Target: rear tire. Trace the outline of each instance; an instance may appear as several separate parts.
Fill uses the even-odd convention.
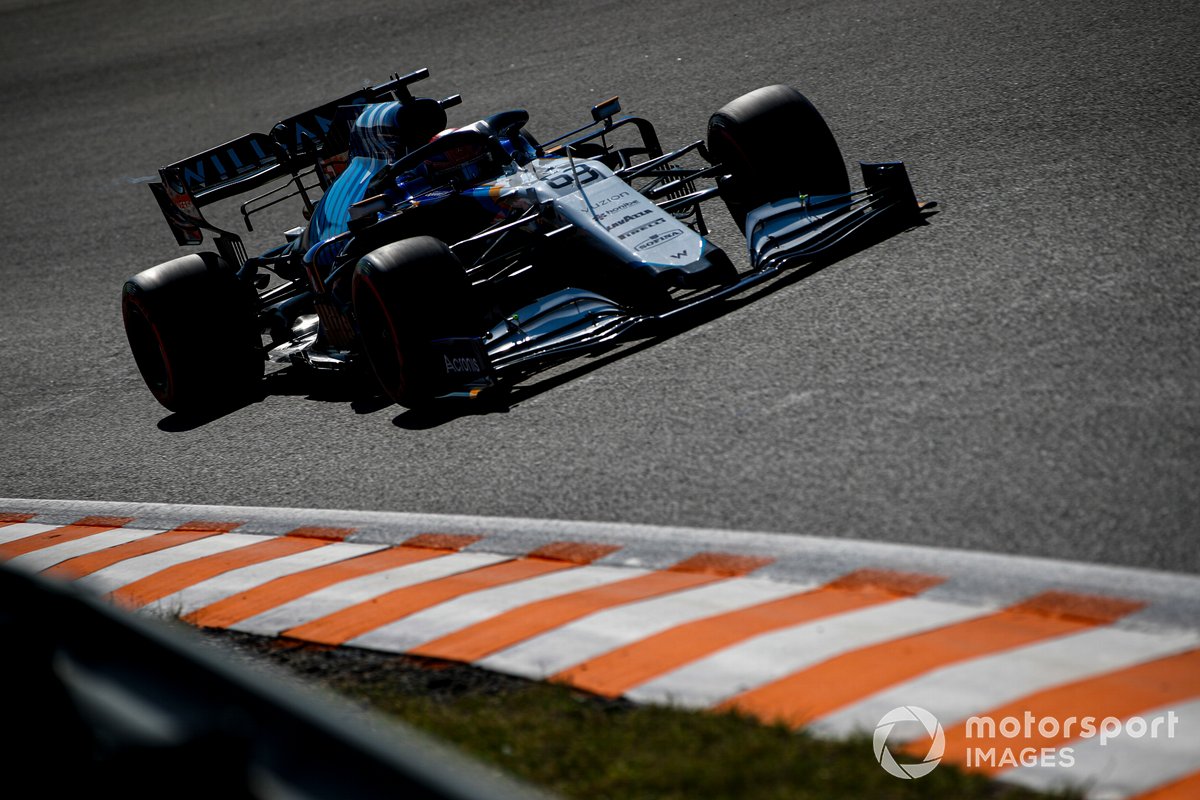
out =
[[[229,265],[214,253],[201,253],[184,256],[136,274],[123,284],[122,315],[129,344],[142,377],[158,401],[169,410],[177,412],[196,412],[247,399],[262,379],[264,364],[256,319],[254,290],[238,281]]]
[[[458,259],[442,241],[428,236],[420,236],[399,241],[377,249],[363,257],[356,267],[352,284],[353,306],[364,348],[382,388],[397,403],[408,408],[426,406],[437,393],[440,372],[436,370],[432,342],[442,338],[479,336],[482,332],[482,317],[476,306],[474,291]]]
[[[707,133],[708,148],[714,159],[729,168],[730,178],[721,181],[722,196],[736,222],[743,228],[747,212],[767,202],[801,194],[820,195],[846,194],[851,190],[840,148],[823,117],[806,97],[790,86],[775,85],[758,89],[733,100],[711,116]]]

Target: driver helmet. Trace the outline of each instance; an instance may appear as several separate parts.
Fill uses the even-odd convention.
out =
[[[481,180],[485,177],[485,172],[492,159],[486,144],[481,140],[469,140],[437,151],[424,161],[425,168],[430,179],[437,181],[451,180],[463,183]],[[448,129],[434,136],[430,142],[435,142],[447,135],[463,129]]]

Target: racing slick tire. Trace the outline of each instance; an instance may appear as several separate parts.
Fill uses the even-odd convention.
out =
[[[786,85],[773,85],[754,90],[730,102],[710,117],[707,132],[707,146],[714,160],[728,167],[731,176],[720,181],[721,195],[739,227],[744,227],[747,212],[765,203],[801,194],[820,195],[846,194],[851,189],[840,149],[826,122],[812,103],[796,89]]]
[[[432,343],[438,339],[479,336],[482,328],[482,317],[476,306],[474,291],[458,259],[441,240],[428,236],[418,236],[391,243],[368,253],[356,265],[352,283],[353,306],[363,345],[380,385],[395,402],[407,408],[425,407],[436,396],[442,375],[436,368],[436,356]]]
[[[215,253],[197,253],[169,261],[134,275],[123,285],[122,310],[125,331],[139,371],[155,398],[170,411],[192,413],[229,406],[250,396],[263,377],[264,363],[255,310],[255,294],[252,288],[240,282],[228,264]]]

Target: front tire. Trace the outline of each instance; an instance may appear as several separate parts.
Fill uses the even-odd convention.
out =
[[[136,274],[123,284],[122,315],[129,344],[142,377],[157,400],[170,411],[195,413],[248,398],[263,376],[264,363],[256,320],[253,289],[238,281],[230,266],[214,253],[201,253],[184,256]]]
[[[364,256],[356,266],[352,284],[353,306],[364,348],[382,388],[397,403],[408,408],[423,407],[436,396],[441,373],[437,370],[432,342],[439,339],[478,336],[482,331],[482,317],[477,308],[473,289],[458,259],[442,241],[428,236],[418,236],[383,246]]]
[[[844,162],[835,138],[820,113],[804,95],[790,86],[775,85],[758,89],[733,100],[711,116],[707,133],[707,146],[714,159],[728,168],[731,177],[721,182],[722,196],[736,222],[743,228],[747,212],[765,203],[801,194],[832,195],[849,193],[850,189]]]

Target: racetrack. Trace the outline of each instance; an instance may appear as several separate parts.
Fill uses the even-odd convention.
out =
[[[616,521],[786,532],[936,545],[1200,572],[1194,540],[1200,521],[1200,283],[1195,266],[1199,224],[1192,200],[1200,186],[1200,15],[1192,3],[1030,2],[656,3],[353,3],[337,14],[325,4],[213,2],[184,10],[153,2],[9,2],[0,2],[0,105],[4,110],[0,329],[8,356],[0,392],[0,496],[317,507]],[[824,111],[848,161],[904,158],[919,195],[944,204],[928,225],[908,231],[660,343],[569,365],[501,411],[433,421],[342,391],[277,382],[278,394],[199,426],[166,414],[146,391],[123,340],[118,295],[124,277],[180,253],[143,183],[161,165],[388,75],[422,66],[434,73],[420,90],[465,96],[451,122],[521,105],[539,137],[582,124],[592,103],[619,92],[627,110],[652,118],[665,144],[701,139],[708,115],[730,98],[768,82],[794,83]],[[298,214],[260,226],[270,237],[299,222]]]

